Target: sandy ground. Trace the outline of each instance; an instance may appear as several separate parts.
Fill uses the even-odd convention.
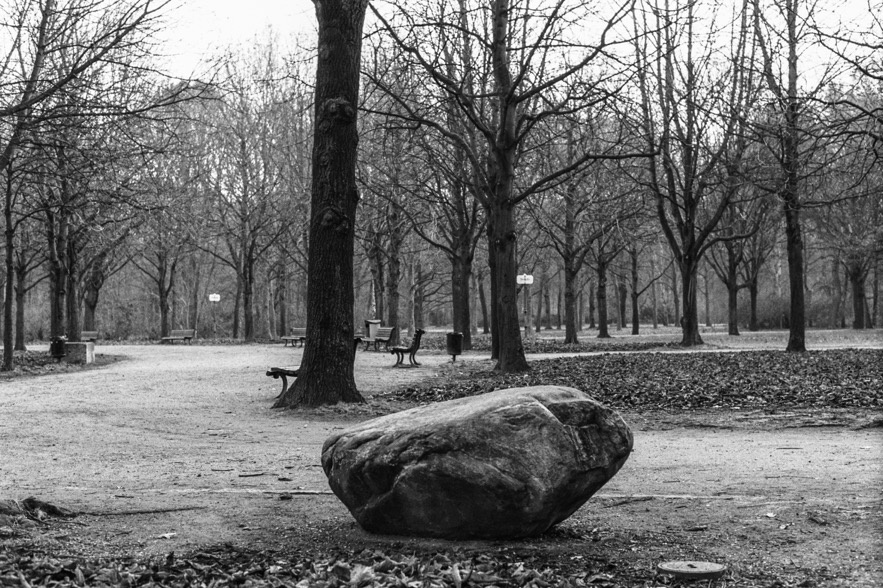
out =
[[[269,409],[282,384],[263,374],[270,365],[298,365],[301,350],[274,345],[232,346],[99,346],[99,353],[126,358],[106,367],[62,375],[25,378],[0,383],[0,499],[34,497],[89,514],[48,531],[46,538],[71,553],[126,553],[132,555],[191,551],[210,544],[270,545],[281,541],[384,542],[361,532],[328,488],[319,463],[320,448],[330,432],[364,416],[318,411],[303,413]],[[677,538],[693,532],[717,534],[723,551],[774,557],[780,566],[847,566],[862,578],[883,576],[880,504],[883,485],[883,433],[880,429],[824,428],[691,427],[654,423],[637,415],[625,415],[635,426],[635,451],[621,472],[565,525],[615,537],[644,537],[636,551],[658,547],[647,558],[676,556]],[[448,356],[422,353],[420,368],[395,369],[389,354],[359,351],[356,362],[357,385],[367,396],[450,369]]]

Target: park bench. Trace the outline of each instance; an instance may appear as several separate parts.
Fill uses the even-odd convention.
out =
[[[397,360],[393,367],[405,367],[403,363],[405,354],[407,353],[409,358],[410,366],[417,366],[421,365],[415,360],[415,354],[419,349],[422,335],[426,332],[418,328],[415,332],[414,337],[410,346],[406,347],[402,346],[396,346],[391,349],[391,353],[396,354]]]
[[[98,338],[98,331],[81,331],[80,338],[81,342],[96,342]]]
[[[378,327],[378,328],[373,338],[365,338],[366,346],[367,351],[373,342],[375,351],[378,350],[378,343],[384,343],[386,351],[389,351],[389,342],[392,338],[395,331],[396,327]]]
[[[295,347],[295,342],[299,342],[301,346],[303,346],[306,338],[306,328],[292,328],[290,335],[280,337],[286,347],[290,342],[292,347]]]
[[[190,344],[195,335],[195,329],[184,329],[182,330],[172,330],[168,336],[160,338],[162,343],[173,343],[176,341],[183,341]]]
[[[299,372],[300,366],[294,367],[270,367],[266,373],[267,376],[276,379],[282,379],[283,389],[277,397],[278,398],[285,394],[288,388],[288,377],[296,378]],[[363,338],[357,334],[354,338],[354,358],[359,345]]]

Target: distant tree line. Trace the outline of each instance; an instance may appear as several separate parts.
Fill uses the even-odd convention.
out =
[[[788,350],[804,350],[807,326],[869,328],[880,325],[880,274],[883,251],[883,33],[880,6],[869,6],[849,36],[819,5],[798,0],[588,2],[572,0],[457,2],[372,2],[362,49],[351,319],[356,330],[374,317],[406,334],[431,324],[462,332],[467,350],[478,332],[490,333],[499,370],[527,370],[522,342],[526,322],[532,331],[563,329],[568,343],[625,329],[677,325],[683,346],[700,344],[702,323],[727,322],[729,334],[769,327],[789,329]],[[16,0],[1,7],[5,58],[0,64],[0,161],[4,199],[4,370],[28,341],[97,330],[107,339],[158,338],[174,328],[197,328],[200,337],[272,340],[307,322],[314,159],[331,156],[314,148],[316,47],[294,48],[271,37],[215,57],[212,77],[180,81],[164,75],[150,40],[170,8],[154,0]],[[530,287],[516,284],[519,273],[535,276]]]

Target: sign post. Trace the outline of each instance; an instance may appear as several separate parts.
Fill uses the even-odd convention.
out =
[[[531,337],[530,320],[530,286],[534,280],[533,275],[527,274],[522,274],[517,276],[516,280],[517,284],[523,285],[524,296],[523,309],[525,337],[528,341]]]
[[[220,295],[217,293],[210,293],[208,297],[212,311],[212,339],[216,338],[216,308],[217,304],[220,300]]]

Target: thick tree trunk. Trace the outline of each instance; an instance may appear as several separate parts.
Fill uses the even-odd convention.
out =
[[[534,321],[534,329],[537,334],[541,333],[541,328],[543,320],[543,306],[546,296],[548,296],[548,285],[543,278],[541,279],[538,290],[537,295],[536,315]]]
[[[653,329],[658,329],[659,324],[658,317],[658,305],[656,271],[656,253],[654,245],[650,260],[650,273],[653,278],[651,285],[651,296]]]
[[[611,338],[608,330],[607,301],[607,263],[599,260],[597,267],[597,272],[598,282],[597,287],[598,327],[599,331],[598,338]]]
[[[880,287],[880,281],[879,277],[880,267],[880,260],[881,254],[879,251],[874,258],[873,268],[872,297],[871,322],[870,327],[875,328],[881,324],[880,319],[880,307],[879,303]]]
[[[424,278],[422,270],[422,265],[417,261],[415,271],[414,269],[415,277],[413,300],[414,331],[424,328],[424,301],[425,297],[424,286]]]
[[[16,306],[15,313],[16,318],[15,323],[15,334],[14,351],[27,351],[25,340],[25,309],[26,305],[25,298],[26,291],[24,287],[25,280],[21,278],[18,273],[16,278],[15,299]]]
[[[749,316],[749,323],[748,325],[749,331],[755,332],[759,330],[759,326],[757,314],[757,310],[759,291],[759,286],[757,276],[754,276],[750,281],[748,286],[750,303]]]
[[[704,295],[705,325],[709,328],[713,327],[713,323],[710,312],[710,290],[711,286],[708,277],[708,269],[706,265],[703,275]]]
[[[158,273],[158,288],[160,319],[160,337],[169,336],[171,329],[171,311],[170,297],[174,287],[174,270],[163,263]]]
[[[201,327],[200,317],[202,305],[202,276],[201,265],[195,255],[190,257],[190,264],[188,281],[191,285],[188,323],[193,330],[199,335]]]
[[[789,271],[790,299],[789,338],[786,350],[790,352],[806,352],[805,337],[804,249],[800,221],[799,176],[801,165],[799,115],[802,102],[798,96],[798,28],[797,5],[796,1],[787,3],[786,9],[788,54],[788,83],[786,100],[785,127],[783,134],[782,164],[784,169],[785,181],[781,196],[784,204],[786,242]]]
[[[391,206],[387,212],[389,227],[389,245],[387,253],[387,281],[386,285],[387,295],[387,326],[395,327],[389,345],[398,345],[400,341],[401,324],[399,319],[400,305],[399,283],[401,279],[401,249],[403,238],[402,231],[399,221],[399,213],[395,206]]]
[[[563,287],[559,286],[556,294],[557,298],[556,307],[556,329],[561,331],[562,327],[562,320],[563,318],[562,307]]]
[[[64,336],[66,331],[64,320],[64,311],[66,303],[66,288],[67,284],[64,259],[63,258],[67,248],[66,243],[66,225],[62,219],[58,219],[53,211],[47,209],[46,216],[47,241],[49,245],[48,266],[49,281],[48,279],[50,315],[50,337]]]
[[[372,285],[373,299],[371,302],[371,306],[373,313],[369,312],[369,318],[378,319],[382,319],[385,314],[385,275],[382,248],[382,241],[380,233],[375,231],[372,223],[369,228],[369,245],[367,253],[372,279]]]
[[[739,289],[737,269],[738,269],[731,254],[728,260],[726,288],[728,293],[728,334],[731,336],[739,336],[738,321],[738,295]]]
[[[504,373],[527,371],[529,369],[525,355],[519,325],[516,275],[514,210],[511,204],[499,198],[494,201],[490,214],[493,218],[493,232],[492,250],[496,264],[496,285],[498,302],[496,327],[499,337],[499,355],[495,369]],[[501,189],[505,193],[511,192],[511,177],[509,187]]]
[[[848,275],[852,291],[853,313],[852,329],[861,329],[870,328],[866,321],[867,307],[867,303],[865,289],[865,284],[867,273],[860,267],[852,266],[848,268]]]
[[[479,275],[477,280],[478,286],[478,292],[482,316],[482,330],[483,334],[487,334],[491,332],[490,320],[490,316],[488,312],[487,300],[484,289],[484,282],[483,275]]]
[[[11,371],[14,366],[13,315],[14,285],[14,262],[15,246],[13,218],[11,169],[8,164],[4,169],[7,177],[5,195],[4,213],[5,225],[5,261],[6,277],[3,318],[3,345],[4,351],[3,356],[2,371]]]
[[[577,312],[576,331],[577,333],[582,332],[585,323],[584,319],[585,307],[585,301],[584,292],[581,290],[578,295]]]
[[[278,322],[276,312],[275,294],[276,290],[275,279],[268,277],[266,284],[266,324],[267,334],[270,340],[278,340],[277,326]]]
[[[671,281],[671,286],[673,303],[674,317],[673,325],[677,326],[681,325],[681,311],[680,300],[678,290],[678,285],[676,264],[672,264]]]
[[[105,273],[105,256],[101,256],[101,258],[94,261],[88,275],[85,280],[83,302],[84,307],[83,330],[92,331],[97,330],[96,321],[96,313],[99,300],[100,291],[106,278]]]
[[[100,291],[89,284],[87,284],[84,294],[84,306],[82,330],[87,331],[96,330],[96,313],[99,296]]]
[[[235,293],[234,302],[233,317],[232,337],[237,340],[240,336],[241,326],[240,318],[241,314],[242,299],[243,287],[241,274],[237,279],[237,288]]]
[[[565,318],[564,322],[565,332],[565,344],[578,344],[577,333],[577,326],[579,322],[576,309],[577,299],[577,292],[576,294],[578,274],[570,268],[566,266],[564,270],[564,298]]]
[[[499,360],[500,352],[500,326],[499,307],[498,265],[497,256],[495,253],[494,242],[495,237],[493,228],[494,218],[490,211],[486,209],[487,219],[488,263],[490,283],[490,321],[491,343],[491,360]]]
[[[786,239],[788,260],[790,293],[789,338],[786,351],[793,352],[801,352],[806,351],[805,340],[805,303],[804,280],[804,260],[802,234],[799,218],[799,211],[800,207],[796,191],[796,176],[793,185],[794,192],[789,191],[784,195],[785,203]]]
[[[277,263],[277,267],[278,277],[276,283],[276,296],[277,332],[282,335],[286,335],[289,333],[288,302],[288,274],[284,261],[280,259]]]
[[[471,276],[471,264],[465,263],[461,257],[455,255],[450,259],[452,267],[451,281],[452,291],[452,297],[453,331],[463,333],[463,350],[472,349],[471,332],[471,306],[470,302],[471,294],[470,284]]]
[[[244,262],[243,291],[243,315],[244,319],[243,330],[243,334],[245,342],[254,342],[255,337],[255,262],[253,259],[245,258]]]
[[[311,208],[309,243],[306,343],[299,374],[291,388],[277,399],[274,407],[314,406],[340,402],[363,402],[354,382],[353,273],[354,237],[358,196],[355,177],[358,144],[357,111],[362,29],[367,2],[360,0],[314,0],[319,26],[317,61]]]
[[[631,299],[632,321],[632,335],[639,335],[640,312],[639,307],[638,258],[637,249],[633,248],[629,251],[631,263]]]
[[[686,347],[704,344],[698,329],[698,297],[697,274],[698,264],[694,262],[682,261],[680,265],[682,274],[682,291],[683,305],[681,321],[682,329],[682,336],[681,345]]]

